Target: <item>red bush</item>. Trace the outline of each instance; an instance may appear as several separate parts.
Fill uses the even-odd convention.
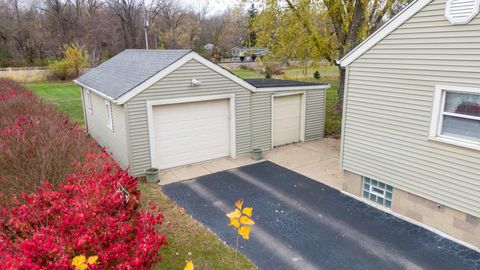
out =
[[[123,171],[110,161],[106,154],[89,154],[85,164],[77,163],[74,167],[74,173],[68,177],[65,184],[60,184],[57,189],[52,188],[52,184],[46,183],[35,193],[23,196],[23,200],[14,199],[10,205],[0,208],[0,269],[71,269],[71,259],[78,255],[99,255],[98,263],[89,268],[94,269],[148,269],[160,260],[159,249],[166,244],[165,237],[155,227],[162,223],[163,216],[152,206],[149,213],[140,211],[140,193],[136,186],[138,181]],[[104,163],[103,168],[97,168],[99,163]]]
[[[70,122],[65,115],[56,109],[52,104],[44,102],[32,94],[29,90],[14,82],[0,79],[0,192],[9,195],[32,191],[44,180],[56,185],[64,182],[66,178],[72,172],[71,163],[83,161],[87,153],[103,151],[83,130],[74,123]]]

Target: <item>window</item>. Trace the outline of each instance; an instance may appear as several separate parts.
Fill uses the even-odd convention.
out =
[[[390,208],[392,203],[393,187],[391,186],[364,176],[363,197],[368,199],[374,202],[379,204]]]
[[[449,86],[437,86],[435,96],[430,135],[431,139],[437,140],[462,146],[471,148],[480,149],[480,89]]]
[[[106,116],[107,122],[107,127],[113,130],[113,125],[112,112],[111,103],[109,101],[105,101]]]
[[[87,89],[85,89],[84,93],[85,101],[86,105],[85,103],[87,109],[92,113],[92,109],[91,92]]]

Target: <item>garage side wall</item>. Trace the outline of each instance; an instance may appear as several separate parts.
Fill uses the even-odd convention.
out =
[[[284,92],[257,92],[252,94],[252,147],[259,148],[263,150],[269,150],[272,146],[272,95]],[[325,98],[326,90],[307,90],[306,94],[305,131],[305,141],[323,138],[324,136],[325,110]],[[300,88],[298,92],[302,91]]]
[[[135,175],[142,174],[144,169],[151,167],[149,138],[146,102],[156,100],[216,95],[229,94],[235,94],[236,124],[236,149],[237,155],[248,153],[251,149],[250,130],[251,126],[250,115],[250,91],[194,60],[187,63],[147,89],[126,103],[128,121],[131,168],[131,172]],[[192,87],[190,82],[195,78],[201,82],[200,86]]]
[[[124,107],[111,103],[113,126],[113,132],[107,125],[107,117],[105,105],[105,99],[91,91],[92,111],[84,109],[89,133],[102,147],[106,147],[107,151],[112,153],[112,156],[119,165],[125,170],[129,165],[128,158],[127,140]],[[85,91],[84,90],[83,95],[84,101],[86,97]]]
[[[346,170],[384,182],[402,190],[475,216],[480,218],[480,151],[429,140],[429,134],[435,85],[440,84],[480,88],[480,14],[466,25],[451,25],[444,16],[446,0],[434,0],[428,5],[350,65],[347,86],[343,153],[343,166]]]

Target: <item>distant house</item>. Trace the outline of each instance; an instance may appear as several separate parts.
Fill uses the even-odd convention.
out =
[[[269,50],[266,48],[257,48],[239,47],[235,47],[231,49],[230,50],[230,54],[232,58],[248,57],[252,57],[250,56],[254,55],[257,57],[265,56],[265,55],[269,53]]]
[[[132,167],[130,172],[135,175],[142,175],[145,169],[152,167],[164,169],[221,157],[235,157],[249,153],[254,148],[269,149],[275,146],[296,142],[322,138],[324,134],[324,114],[326,89],[330,86],[325,84],[269,79],[256,79],[244,80],[202,57],[193,51],[185,50],[125,50],[74,81],[82,87],[82,98],[86,125],[89,133],[100,145],[105,146],[122,168]]]
[[[342,59],[338,63],[346,69],[345,94],[341,151],[341,165],[346,174],[344,185],[345,191],[392,210],[397,213],[480,248],[480,31],[479,0],[415,0],[404,10]]]

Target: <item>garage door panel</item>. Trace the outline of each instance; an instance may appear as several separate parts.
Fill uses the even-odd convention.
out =
[[[230,145],[229,100],[219,100],[196,102],[157,106],[153,108],[153,113],[156,153],[157,162],[160,169],[184,165],[201,161],[230,155]]]
[[[281,96],[274,97],[273,115],[273,146],[277,146],[291,143],[300,141],[301,125],[301,117],[302,97],[301,93],[296,95]]]

